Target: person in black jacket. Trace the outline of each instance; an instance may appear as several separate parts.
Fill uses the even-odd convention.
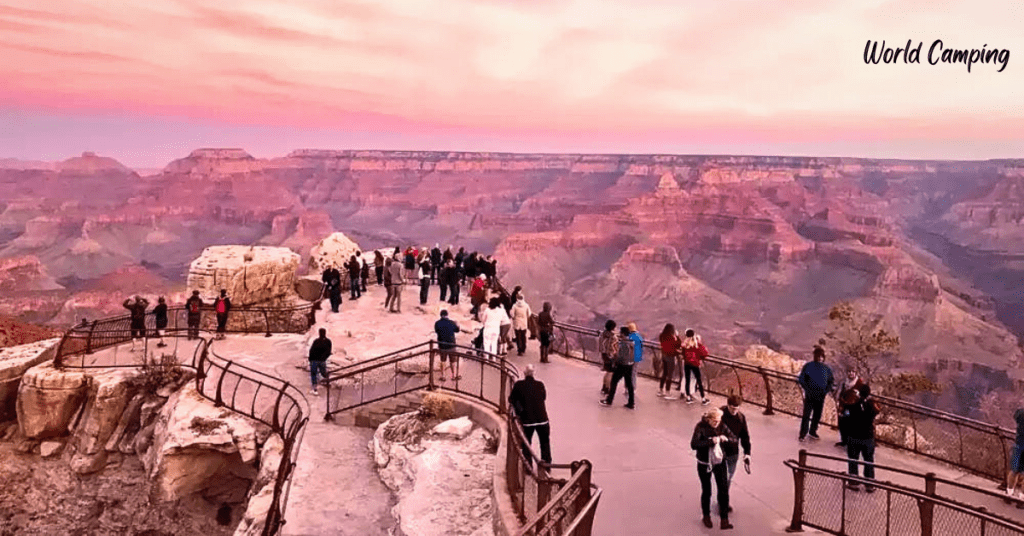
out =
[[[874,421],[879,412],[875,403],[870,397],[870,386],[862,385],[859,389],[859,398],[856,403],[845,406],[844,411],[846,424],[847,453],[849,458],[848,469],[849,475],[858,476],[858,458],[862,456],[864,463],[864,479],[874,479],[875,426]],[[852,490],[858,490],[860,485],[856,482],[849,481],[846,486]],[[870,493],[875,490],[873,486],[865,485],[865,491]]]
[[[145,320],[146,310],[149,302],[137,294],[134,298],[134,302],[129,298],[124,301],[123,306],[130,311],[130,325],[132,348],[133,352],[135,349],[135,338],[146,338],[145,327]]]
[[[313,341],[309,350],[308,357],[309,361],[312,387],[311,390],[312,394],[318,395],[318,372],[326,382],[328,378],[328,371],[326,365],[326,361],[332,353],[332,341],[326,335],[328,331],[324,328],[319,328],[319,337]]]
[[[225,336],[227,319],[231,306],[231,302],[226,292],[226,289],[220,289],[220,296],[215,300],[214,305],[217,321],[217,338],[222,340]]]
[[[813,361],[806,363],[799,374],[798,381],[803,393],[803,410],[798,440],[803,442],[808,435],[813,439],[819,439],[817,432],[825,399],[834,390],[834,378],[830,367],[824,364],[825,354],[823,347],[816,346],[813,351]]]
[[[361,278],[361,266],[355,255],[351,255],[349,261],[345,266],[349,274],[350,286],[350,299],[355,300],[361,297],[360,276]]]
[[[739,459],[739,451],[742,446],[744,458],[744,463],[749,469],[751,446],[749,431],[745,415],[739,410],[743,399],[738,395],[729,395],[726,405],[721,407],[723,411],[722,421],[738,439],[738,444],[734,442],[722,444],[728,471],[728,480],[730,487]]]
[[[383,284],[384,265],[385,261],[384,257],[380,251],[377,249],[374,253],[374,270],[378,286],[382,286]]]
[[[168,308],[166,304],[165,298],[161,296],[158,299],[158,303],[153,310],[157,335],[160,339],[156,347],[167,347],[163,339],[164,333],[168,324]]]
[[[340,272],[336,269],[331,269],[329,274],[330,278],[327,289],[332,312],[337,313],[342,302],[342,287],[340,277]]]
[[[550,426],[546,409],[546,391],[543,383],[534,379],[534,364],[528,364],[524,371],[524,378],[514,384],[509,398],[509,402],[519,419],[526,439],[523,450],[527,460],[531,459],[528,453],[528,445],[532,444],[532,438],[535,431],[538,437],[541,451],[541,459],[545,462],[550,464],[552,460],[550,448]]]
[[[187,335],[188,340],[199,339],[199,330],[201,318],[201,309],[205,305],[199,295],[199,290],[194,290],[191,297],[186,301],[187,323],[188,328]]]
[[[437,283],[439,270],[442,265],[442,253],[438,243],[435,243],[434,248],[430,250],[429,256],[431,264],[431,271],[430,276],[433,283]]]
[[[717,408],[707,411],[695,427],[691,441],[691,448],[696,451],[697,469],[701,484],[701,507],[703,516],[702,523],[709,528],[713,528],[713,523],[710,516],[711,482],[714,477],[722,529],[730,529],[734,526],[729,522],[728,515],[730,509],[729,502],[729,493],[728,470],[724,459],[718,460],[711,459],[711,453],[716,445],[721,445],[723,452],[726,445],[737,441],[737,437],[722,421],[723,411]]]

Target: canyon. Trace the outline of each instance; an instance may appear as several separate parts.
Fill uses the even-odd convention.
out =
[[[300,273],[310,264],[311,249],[334,230],[343,232],[365,249],[440,243],[496,255],[501,280],[521,285],[534,311],[549,300],[561,321],[596,327],[608,318],[637,322],[646,338],[655,338],[667,321],[702,333],[715,354],[739,357],[753,343],[804,358],[828,326],[827,309],[843,300],[876,314],[902,338],[901,367],[956,361],[981,366],[1007,386],[1023,378],[1024,284],[1024,160],[928,161],[770,156],[522,154],[298,149],[283,157],[256,158],[241,149],[199,149],[154,173],[140,174],[107,157],[88,153],[57,163],[5,161],[0,166],[0,313],[16,321],[63,328],[82,319],[123,313],[120,302],[132,294],[165,295],[171,303],[183,302],[189,265],[206,247],[227,244],[286,247],[301,256]],[[969,409],[978,395],[952,395],[951,405]]]

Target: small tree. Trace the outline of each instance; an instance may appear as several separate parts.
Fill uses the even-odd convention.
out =
[[[887,369],[886,361],[899,353],[900,347],[899,336],[889,332],[883,325],[883,316],[869,313],[856,307],[849,302],[842,302],[833,306],[829,312],[829,319],[832,323],[831,328],[824,333],[825,341],[830,342],[843,359],[854,364],[861,374],[870,379]]]

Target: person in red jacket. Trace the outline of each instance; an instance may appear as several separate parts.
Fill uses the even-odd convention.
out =
[[[701,373],[701,365],[704,360],[709,354],[706,348],[703,344],[700,336],[695,334],[694,330],[688,329],[685,333],[685,338],[682,343],[682,353],[684,365],[686,392],[685,398],[687,403],[692,403],[694,399],[690,391],[690,384],[691,374],[695,378],[697,388],[700,392],[702,399],[702,404],[706,405],[710,403],[706,395],[703,385]],[[679,397],[682,398],[682,392]]]
[[[658,395],[660,397],[668,397],[671,389],[671,385],[675,370],[675,364],[681,348],[682,342],[673,324],[670,323],[665,325],[663,330],[659,337],[662,353],[661,364],[661,372]]]

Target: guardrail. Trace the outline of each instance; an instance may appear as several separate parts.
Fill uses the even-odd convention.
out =
[[[787,460],[784,464],[793,470],[795,494],[793,516],[787,532],[801,532],[805,525],[831,534],[847,536],[893,534],[931,536],[941,534],[1024,535],[1024,526],[1018,521],[997,515],[984,508],[970,505],[984,498],[1004,498],[998,493],[940,478],[931,473],[923,474],[892,467],[858,461],[853,463],[863,466],[873,465],[877,474],[887,472],[920,481],[921,489],[881,480],[856,477],[843,472],[810,465],[807,461],[812,458],[846,464],[850,462],[847,458],[813,454],[801,449],[798,460]],[[849,490],[848,483],[871,486],[873,493]],[[885,515],[863,515],[869,512]]]
[[[513,383],[519,376],[517,369],[504,358],[463,346],[457,346],[446,353],[459,359],[459,376],[447,382],[441,382],[435,372],[440,355],[436,341],[429,341],[333,371],[327,383],[327,407],[325,416],[328,420],[338,413],[417,390],[450,391],[476,399],[505,417],[508,434],[506,445],[506,480],[513,507],[523,526],[517,534],[521,536],[590,536],[601,490],[591,483],[592,465],[586,459],[569,464],[552,464],[543,462],[526,440],[518,419],[506,402]],[[568,472],[567,478],[554,478],[552,472]]]
[[[191,362],[179,364],[196,371],[196,391],[219,407],[223,407],[269,426],[283,441],[283,453],[275,480],[273,498],[261,535],[268,536],[276,535],[282,525],[293,473],[310,411],[304,395],[290,383],[216,355],[210,340],[199,337]],[[132,341],[129,316],[123,316],[80,325],[66,332],[58,346],[54,361],[56,367],[81,368],[146,367],[145,352],[142,360],[135,358],[121,363],[116,352],[105,354],[104,358],[85,363],[86,356],[102,349]],[[228,331],[236,333],[305,333],[309,326],[299,331],[298,327],[309,320],[319,307],[319,302],[308,305],[277,310],[265,308],[234,308],[229,315]],[[176,343],[186,336],[186,329],[165,329],[165,336]],[[147,313],[147,330],[155,330],[152,315]],[[254,315],[265,319],[261,325],[249,321]],[[150,339],[145,332],[142,344],[148,346]],[[231,317],[236,312],[240,313],[232,325]],[[69,359],[80,355],[81,361]]]

